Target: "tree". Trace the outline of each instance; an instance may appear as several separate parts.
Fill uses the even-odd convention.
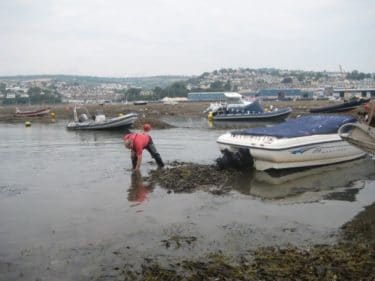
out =
[[[4,83],[0,83],[0,92],[5,93],[6,89],[6,84]]]
[[[215,81],[211,83],[210,86],[210,90],[213,91],[224,91],[224,83],[220,81]]]
[[[294,80],[290,77],[286,77],[282,79],[281,83],[288,84],[292,83],[293,81]]]
[[[302,73],[300,73],[296,75],[298,81],[301,82],[305,80],[305,75]]]
[[[141,90],[140,88],[130,88],[125,92],[126,98],[126,99],[131,101],[139,99]]]
[[[346,77],[347,79],[354,80],[362,80],[366,78],[367,76],[366,74],[362,72],[358,72],[357,70],[353,70],[352,72],[347,74]]]
[[[188,93],[185,83],[181,82],[174,82],[172,85],[165,88],[166,96],[173,97],[186,97]]]

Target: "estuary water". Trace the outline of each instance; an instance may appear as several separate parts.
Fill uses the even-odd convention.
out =
[[[231,255],[261,246],[288,245],[306,246],[317,243],[334,243],[340,227],[375,200],[375,162],[369,157],[350,162],[291,173],[271,174],[253,171],[241,179],[229,194],[219,196],[201,191],[189,193],[172,193],[160,186],[153,186],[147,180],[132,175],[129,151],[124,148],[121,138],[124,132],[67,131],[63,122],[52,124],[35,124],[27,128],[20,124],[0,124],[0,280],[69,280],[116,279],[116,268],[126,263],[138,265],[150,257],[166,262],[171,259],[194,257],[221,250]],[[176,161],[212,164],[220,154],[216,144],[217,137],[229,129],[224,126],[212,125],[199,118],[179,118],[171,117],[165,120],[176,127],[170,129],[150,131],[154,142],[166,164]],[[141,171],[142,176],[147,178],[148,172],[157,168],[149,154],[144,151],[144,161]]]

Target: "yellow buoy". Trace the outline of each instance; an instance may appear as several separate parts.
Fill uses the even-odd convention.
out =
[[[31,126],[31,122],[30,121],[26,121],[25,123],[25,127],[30,127]]]
[[[214,113],[210,112],[208,114],[208,119],[209,121],[213,121],[213,114]]]
[[[55,112],[51,112],[50,114],[53,119],[57,116],[56,115]]]

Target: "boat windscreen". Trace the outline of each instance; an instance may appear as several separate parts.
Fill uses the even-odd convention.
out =
[[[305,116],[295,119],[289,120],[283,123],[270,127],[260,127],[236,131],[231,132],[232,135],[246,135],[271,136],[279,138],[288,138],[299,137],[318,134],[332,134],[337,132],[341,125],[348,123],[356,122],[355,118],[349,115],[308,115],[310,116]]]
[[[264,112],[263,108],[260,104],[258,100],[257,100],[253,102],[248,105],[245,106],[243,110],[244,111],[255,112],[260,113]]]

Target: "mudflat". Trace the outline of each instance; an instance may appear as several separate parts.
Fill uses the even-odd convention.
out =
[[[126,114],[131,112],[135,112],[139,114],[139,119],[134,123],[134,128],[139,129],[145,123],[150,123],[151,127],[161,129],[170,127],[171,126],[160,120],[162,116],[178,116],[195,117],[199,116],[206,117],[206,113],[202,113],[209,106],[210,102],[181,102],[174,105],[151,102],[144,105],[135,105],[131,103],[123,104],[85,105],[90,113],[94,114],[96,110],[103,110],[107,117],[114,117],[120,114]],[[286,107],[292,107],[291,117],[295,117],[302,114],[307,114],[310,108],[321,107],[333,103],[326,100],[298,100],[296,101],[265,101],[261,104],[267,109],[271,106],[279,108]],[[51,110],[55,115],[53,122],[60,120],[68,121],[73,119],[73,109],[74,105],[66,104],[61,104],[57,105],[35,105],[31,106],[23,105],[16,105],[21,110],[35,110],[49,106]],[[15,123],[28,121],[46,123],[50,123],[52,119],[50,115],[39,117],[18,117],[14,116],[16,106],[0,106],[0,122],[4,122]]]

